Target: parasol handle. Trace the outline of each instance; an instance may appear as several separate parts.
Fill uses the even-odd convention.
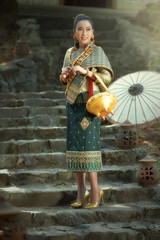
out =
[[[106,91],[110,93],[111,93],[102,80],[99,76],[99,75],[94,73],[97,79],[101,85],[102,85],[105,90]]]

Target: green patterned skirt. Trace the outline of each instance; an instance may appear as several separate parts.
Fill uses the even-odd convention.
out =
[[[75,103],[72,105],[67,103],[66,107],[67,121],[67,135],[66,156],[67,170],[74,172],[93,172],[102,171],[102,161],[101,152],[100,135],[101,119],[89,113],[86,109],[86,103]]]

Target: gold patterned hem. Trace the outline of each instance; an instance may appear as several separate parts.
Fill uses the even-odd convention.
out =
[[[83,152],[77,151],[67,151],[66,153],[66,157],[67,169],[68,171],[77,172],[91,172],[102,171],[103,167],[102,166],[102,160],[101,151],[87,151]]]

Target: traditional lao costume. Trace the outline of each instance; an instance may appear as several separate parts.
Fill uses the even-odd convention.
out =
[[[101,119],[96,116],[89,113],[86,109],[86,105],[87,101],[90,96],[100,92],[104,91],[103,87],[98,80],[100,77],[107,87],[112,80],[113,74],[112,69],[108,59],[102,48],[97,46],[94,44],[90,44],[87,51],[75,49],[68,49],[64,59],[63,68],[68,66],[71,67],[78,65],[93,72],[97,80],[93,81],[84,75],[80,74],[76,74],[76,76],[72,76],[68,78],[66,88],[66,104],[67,126],[66,158],[67,170],[74,172],[96,172],[102,170],[102,161],[101,150],[100,135]]]

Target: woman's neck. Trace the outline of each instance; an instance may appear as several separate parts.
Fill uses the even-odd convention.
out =
[[[78,50],[84,50],[90,43],[89,41],[88,43],[83,45],[79,45]]]

